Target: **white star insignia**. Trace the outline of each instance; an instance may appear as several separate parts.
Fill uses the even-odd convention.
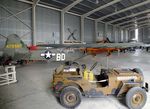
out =
[[[45,53],[41,53],[41,57],[45,57],[46,59],[50,59],[57,54],[53,53],[49,52],[51,51],[46,51]]]
[[[52,55],[49,51],[45,54],[46,56],[46,58],[51,58],[51,54]]]

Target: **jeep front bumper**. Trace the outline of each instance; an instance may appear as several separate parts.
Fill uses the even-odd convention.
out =
[[[146,81],[145,84],[143,88],[144,88],[147,93],[149,90],[149,85]]]

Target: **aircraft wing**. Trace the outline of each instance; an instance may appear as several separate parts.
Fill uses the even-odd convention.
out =
[[[59,48],[74,48],[78,49],[83,48],[119,48],[117,49],[121,48],[119,49],[123,48],[138,47],[143,46],[139,43],[101,43],[97,44],[53,44],[43,45],[39,45],[40,47],[44,47]]]
[[[142,47],[150,47],[150,44],[143,44]]]

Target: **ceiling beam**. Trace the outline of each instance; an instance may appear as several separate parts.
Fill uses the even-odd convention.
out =
[[[41,0],[33,0],[33,5],[36,6],[40,1]]]
[[[61,12],[63,10],[61,10],[57,8],[52,7],[44,4],[38,3],[37,6],[49,9],[54,10]],[[26,0],[18,0],[19,2],[28,3],[26,4],[31,4],[32,5],[34,3]],[[71,12],[65,12],[72,15],[79,16],[80,18],[81,15]],[[95,21],[95,19],[88,17],[87,18],[87,19]],[[103,23],[105,22],[100,21]]]
[[[142,28],[143,28],[147,26],[150,27],[150,25],[148,24],[141,24],[143,25],[139,25],[138,27],[132,27],[126,28],[132,30],[139,28],[137,29]]]
[[[54,10],[61,12],[63,10],[61,10],[57,8],[52,7],[44,4],[38,3],[37,6],[49,9]],[[17,0],[20,2],[26,3],[32,5],[34,3],[26,0]],[[66,12],[66,13],[77,16],[82,17],[80,16],[82,15],[78,14],[71,12]],[[95,21],[95,19],[89,17],[85,17],[90,20]],[[104,23],[106,22],[100,21],[98,22]],[[109,25],[113,25],[111,24],[109,23]]]
[[[134,18],[131,20],[120,23],[117,24],[117,26],[119,26],[123,25],[127,23],[130,23],[131,21],[131,23],[135,21],[140,20],[147,18],[150,18],[148,16],[144,16],[139,18]]]
[[[124,19],[137,16],[141,14],[148,13],[150,12],[150,9],[149,9],[147,10],[146,10],[132,14],[128,16],[123,17],[110,21],[109,22],[109,23],[113,23]]]
[[[147,26],[149,25],[145,23],[143,24],[136,26],[138,27],[131,26],[128,28],[139,28],[139,27],[147,25]]]
[[[141,27],[146,26],[150,26],[150,25],[146,23],[146,24],[139,25],[138,28]]]
[[[82,1],[84,0],[77,0],[75,1],[63,9],[63,12],[67,12],[68,11],[76,5]]]
[[[138,7],[146,4],[150,3],[150,0],[148,0],[143,2],[142,2],[129,7],[123,9],[112,13],[102,17],[96,20],[102,20],[111,16],[124,12]]]
[[[93,13],[105,8],[118,2],[122,0],[114,0],[110,2],[95,9],[86,13],[81,16],[86,17],[92,14],[93,14]]]
[[[150,20],[146,20],[144,21],[138,22],[137,25],[139,25],[145,23],[150,24]],[[134,26],[136,24],[134,23],[124,26],[121,27],[125,28],[130,27],[130,26]]]

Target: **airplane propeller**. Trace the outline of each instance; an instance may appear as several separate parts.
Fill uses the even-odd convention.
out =
[[[75,40],[77,40],[74,35],[77,30],[76,28],[72,33],[69,27],[68,29],[67,29],[70,34],[68,38],[67,39],[68,41],[71,37]]]

